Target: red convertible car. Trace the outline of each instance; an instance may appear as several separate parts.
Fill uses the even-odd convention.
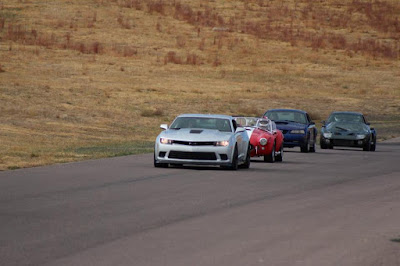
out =
[[[272,162],[279,161],[279,162],[283,160],[283,141],[284,137],[281,131],[277,129],[275,123],[271,120],[265,117],[264,118],[248,117],[235,117],[238,126],[245,127],[249,136],[250,140],[251,148],[251,157],[259,157],[263,156],[265,162]]]

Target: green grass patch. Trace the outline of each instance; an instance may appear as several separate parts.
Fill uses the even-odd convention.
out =
[[[134,142],[114,143],[103,143],[98,145],[73,148],[64,151],[70,153],[70,152],[74,153],[78,155],[92,158],[107,157],[113,157],[130,155],[135,154],[151,153],[154,149],[154,141],[132,141]]]
[[[395,238],[390,240],[393,242],[400,243],[400,238]]]

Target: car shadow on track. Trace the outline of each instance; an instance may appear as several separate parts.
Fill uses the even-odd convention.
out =
[[[324,151],[337,151],[354,152],[361,152],[366,154],[378,152],[382,152],[382,151],[377,149],[376,151],[363,151],[363,150],[359,148],[343,147],[336,147],[332,149],[327,149]]]
[[[251,163],[253,164],[262,165],[271,166],[276,165],[274,166],[282,165],[293,164],[297,164],[301,165],[302,164],[306,165],[313,163],[308,161],[290,160],[284,160],[280,162],[276,161],[273,163],[268,162],[264,162],[263,159],[251,159]]]
[[[288,152],[289,153],[301,153],[301,151],[296,149],[286,148],[284,148],[284,153]]]
[[[207,166],[189,165],[171,165],[167,168],[172,169],[180,169],[197,170],[226,170],[218,166]]]
[[[260,165],[272,166],[276,166],[290,164],[308,164],[308,162],[301,162],[297,161],[285,160],[281,162],[275,162],[273,163],[265,162],[262,160],[251,160],[252,165],[253,164]]]
[[[282,164],[281,162],[272,164],[264,162],[265,161],[253,161],[252,159],[251,164],[249,169],[246,169],[240,168],[236,171],[243,172],[253,172],[255,171],[260,172],[264,172],[268,171],[269,172],[274,171],[278,172],[287,171],[287,169],[277,168],[273,169],[269,167],[265,168],[256,167],[259,166],[263,166],[261,165],[270,166],[275,165]],[[173,165],[168,167],[168,169],[182,169],[189,170],[210,171],[220,171],[237,172],[230,169],[217,166],[209,166],[189,165]],[[298,164],[297,162],[294,163]]]
[[[304,154],[311,154],[309,155],[314,154],[315,154],[320,150],[315,151],[317,152],[312,152],[304,153],[299,150],[293,150],[295,149],[291,150],[293,149],[288,150],[287,147],[285,150],[284,148],[284,153],[289,153]]]

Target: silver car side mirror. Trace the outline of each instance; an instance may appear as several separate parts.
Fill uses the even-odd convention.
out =
[[[168,128],[168,124],[161,124],[160,127],[162,129],[167,130]]]

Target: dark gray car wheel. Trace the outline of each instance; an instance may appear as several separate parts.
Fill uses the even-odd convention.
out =
[[[320,139],[320,148],[323,149],[327,149],[328,147],[328,146],[323,139]]]
[[[371,137],[365,145],[364,144],[363,151],[371,151]]]
[[[370,151],[375,151],[376,149],[376,137],[374,137],[373,140],[373,142],[370,148]]]

